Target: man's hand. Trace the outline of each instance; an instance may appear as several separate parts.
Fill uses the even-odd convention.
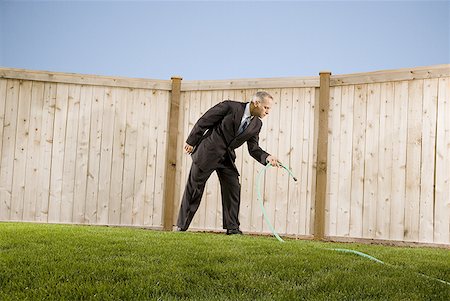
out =
[[[276,157],[271,155],[269,155],[266,160],[268,162],[266,163],[270,163],[273,167],[280,167],[280,163]]]
[[[187,143],[184,147],[185,152],[188,154],[192,154],[194,147],[188,144]]]

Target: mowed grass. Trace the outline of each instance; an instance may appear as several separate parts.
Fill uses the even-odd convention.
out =
[[[423,274],[450,282],[450,253],[449,249],[388,247],[375,245],[321,243],[310,241],[289,240],[282,244],[272,237],[238,236],[227,236],[223,234],[166,232],[129,228],[13,223],[0,223],[0,300],[333,300],[450,300],[450,286],[418,274]],[[327,250],[325,248],[343,248],[359,250],[392,265],[383,265],[356,255]]]

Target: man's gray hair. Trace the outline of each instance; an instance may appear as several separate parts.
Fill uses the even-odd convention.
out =
[[[253,102],[257,101],[264,102],[265,98],[269,98],[273,100],[273,98],[270,94],[265,91],[259,91],[254,95],[252,100]]]

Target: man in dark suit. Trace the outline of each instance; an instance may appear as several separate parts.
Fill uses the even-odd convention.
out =
[[[238,178],[239,174],[235,164],[236,155],[234,150],[246,142],[251,156],[260,163],[264,165],[270,162],[273,166],[279,166],[277,158],[269,154],[260,148],[258,142],[263,118],[269,113],[273,99],[271,95],[261,90],[255,94],[250,102],[245,103],[228,100],[222,102],[209,109],[196,123],[187,139],[184,148],[185,152],[192,155],[193,162],[182,200],[177,223],[177,230],[182,231],[187,230],[200,204],[206,183],[213,171],[217,172],[221,188],[223,212],[223,228],[227,230],[227,234],[242,234],[239,228],[240,184]]]

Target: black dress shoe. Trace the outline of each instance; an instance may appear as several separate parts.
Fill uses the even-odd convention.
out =
[[[242,231],[238,228],[236,229],[227,229],[226,235],[235,235],[233,234],[243,235]]]
[[[180,227],[177,227],[176,230],[178,232],[184,232],[187,230]]]

